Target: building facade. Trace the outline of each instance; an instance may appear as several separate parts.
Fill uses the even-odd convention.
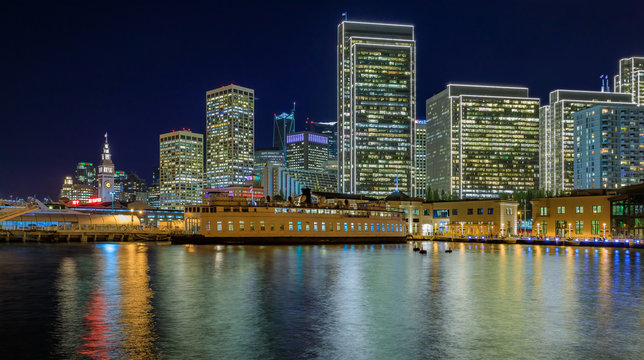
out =
[[[568,196],[544,198],[536,198],[532,200],[533,226],[533,232],[534,236],[588,239],[610,237],[610,205],[608,193],[595,191],[573,196]]]
[[[231,84],[220,88],[211,90],[206,93],[207,114],[206,159],[206,188],[217,188],[243,184],[247,176],[252,175],[254,162],[254,90]]]
[[[95,197],[96,193],[96,189],[94,186],[88,185],[84,183],[75,183],[71,176],[65,177],[63,185],[61,189],[59,199],[66,198],[72,201],[77,201],[80,203],[87,203],[90,199]]]
[[[427,130],[427,121],[425,120],[417,119],[415,125],[415,150],[416,158],[415,162],[416,170],[416,197],[425,197],[427,189],[427,183],[426,179],[427,173],[426,164]]]
[[[79,162],[75,168],[74,177],[74,183],[78,184],[82,184],[94,187],[96,187],[96,168],[93,163],[87,162]]]
[[[632,96],[632,100],[636,105],[644,106],[644,57],[631,57],[622,59],[619,62],[619,72],[614,79],[614,86],[615,92],[626,93],[630,93]]]
[[[574,189],[574,163],[575,155],[574,120],[573,113],[598,105],[606,105],[615,104],[620,105],[631,104],[632,94],[591,91],[565,90],[555,90],[550,93],[550,102],[546,120],[542,117],[544,131],[540,132],[540,142],[547,145],[546,151],[541,153],[541,173],[545,178],[541,178],[541,188],[552,193],[568,193]]]
[[[573,114],[574,122],[575,153],[574,170],[574,189],[598,189],[603,188],[614,189],[637,184],[644,183],[644,107],[632,105],[598,105]]]
[[[296,196],[301,194],[301,188],[309,188],[315,191],[324,192],[337,192],[337,175],[326,172],[285,168],[281,166],[270,164],[266,164],[263,182],[264,194],[273,197],[280,195],[285,199],[291,196]]]
[[[164,209],[182,209],[186,206],[200,203],[202,198],[203,180],[203,135],[184,130],[171,132],[160,135],[160,168],[159,197],[160,207]]]
[[[325,163],[329,160],[329,139],[324,135],[305,131],[303,132],[298,132],[287,135],[286,143],[287,147],[286,154],[286,164],[289,169],[297,169],[317,171],[323,171]]]
[[[457,195],[460,199],[471,198],[492,198],[518,191],[535,190],[538,185],[539,143],[539,99],[528,97],[528,88],[468,85],[448,85],[446,89],[427,100],[427,126],[426,179],[431,189]]]
[[[281,166],[286,166],[285,155],[283,149],[277,148],[264,148],[262,149],[256,149],[254,155],[254,175],[258,176],[260,182],[263,182],[264,169],[267,164],[273,164]]]
[[[637,242],[644,240],[644,183],[623,188],[616,191],[616,195],[608,199],[610,203],[610,230],[613,236],[619,238],[636,239]]]
[[[338,149],[338,145],[337,141],[338,135],[338,121],[330,122],[316,122],[309,120],[307,123],[307,131],[309,131],[327,136],[329,140],[328,139],[329,151],[329,159],[333,160],[337,160]]]
[[[97,183],[97,195],[106,201],[113,201],[115,198],[115,191],[114,187],[115,183],[115,167],[111,157],[110,147],[108,141],[108,134],[104,133],[105,141],[103,147],[103,151],[101,155],[101,163],[98,168]]]
[[[413,127],[416,116],[416,44],[413,25],[403,25],[344,21],[338,25],[337,86],[338,110],[338,192],[384,197],[398,187],[408,193],[415,193],[415,169],[414,164]]]

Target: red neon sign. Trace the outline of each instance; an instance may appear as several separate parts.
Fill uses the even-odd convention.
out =
[[[70,203],[71,206],[76,206],[80,205],[80,200],[72,200]]]
[[[91,198],[88,200],[88,204],[102,203],[102,197],[99,197],[95,198]]]

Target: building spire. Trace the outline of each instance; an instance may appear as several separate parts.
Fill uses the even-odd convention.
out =
[[[105,137],[105,141],[107,144],[108,140],[108,133],[106,132],[104,136]]]

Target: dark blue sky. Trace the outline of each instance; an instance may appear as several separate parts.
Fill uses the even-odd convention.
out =
[[[418,74],[418,115],[424,117],[425,99],[444,88],[448,82],[462,82],[529,86],[532,95],[545,100],[549,91],[559,88],[599,90],[599,74],[615,74],[619,58],[644,54],[642,15],[644,7],[643,1],[448,1],[281,2],[228,1],[180,2],[115,2],[69,1],[47,2],[23,1],[0,5],[0,80],[2,84],[0,108],[0,197],[33,195],[57,197],[64,175],[71,175],[76,161],[98,162],[105,130],[109,132],[117,170],[133,171],[150,180],[152,168],[158,164],[158,134],[185,127],[201,133],[205,131],[205,91],[233,82],[256,90],[256,147],[270,146],[272,114],[290,109],[292,101],[297,101],[297,128],[302,128],[306,115],[317,121],[333,121],[336,113],[336,28],[344,10],[352,20],[407,23],[416,25]]]

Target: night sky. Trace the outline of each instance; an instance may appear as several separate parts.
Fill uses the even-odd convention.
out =
[[[205,91],[231,83],[256,89],[256,147],[271,146],[272,114],[290,110],[293,101],[297,101],[297,129],[303,129],[306,115],[317,121],[334,121],[336,112],[336,31],[342,12],[347,11],[350,20],[406,23],[415,25],[417,44],[418,116],[424,118],[425,100],[451,82],[526,86],[546,104],[548,92],[558,88],[600,90],[600,74],[615,74],[619,58],[644,54],[642,15],[643,1],[518,1],[514,2],[468,1],[382,2],[256,2],[250,1],[156,2],[22,1],[0,5],[0,80],[2,84],[0,108],[0,197],[33,195],[57,199],[65,175],[72,175],[76,161],[99,162],[104,133],[108,131],[116,169],[134,172],[150,181],[153,166],[158,166],[158,135],[173,129],[190,128],[195,132],[205,133]]]

